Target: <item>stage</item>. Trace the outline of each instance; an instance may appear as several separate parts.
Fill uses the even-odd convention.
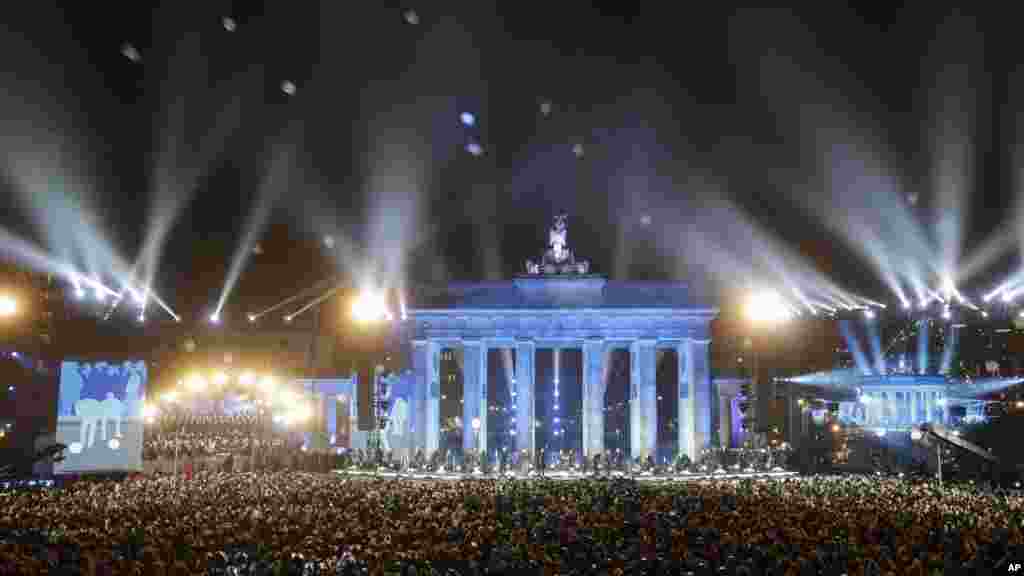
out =
[[[531,480],[543,479],[568,481],[577,480],[622,479],[632,479],[642,482],[684,482],[714,480],[754,480],[783,479],[797,476],[798,472],[779,470],[769,471],[728,472],[723,470],[710,473],[683,473],[668,475],[655,475],[648,473],[641,473],[630,475],[619,472],[597,475],[566,472],[555,472],[543,474],[531,473],[527,475],[511,473],[499,474],[467,473],[399,473],[389,471],[385,472],[336,470],[332,472],[338,476],[418,480],[443,480],[452,481],[484,479]]]

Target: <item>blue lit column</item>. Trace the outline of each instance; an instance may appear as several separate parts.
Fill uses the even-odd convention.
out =
[[[487,347],[483,342],[477,341],[473,342],[465,341],[463,345],[464,353],[464,369],[463,380],[464,384],[463,401],[463,447],[464,451],[477,450],[486,450],[487,428]],[[479,431],[474,431],[472,424],[474,417],[480,420],[480,426]],[[477,443],[477,435],[479,435],[479,447]]]
[[[676,354],[679,358],[679,372],[676,386],[679,390],[678,412],[676,426],[676,434],[678,434],[679,450],[689,458],[691,462],[697,462],[697,449],[693,442],[693,427],[694,419],[692,399],[694,395],[693,387],[692,364],[689,359],[693,349],[689,340],[684,340],[676,345]]]
[[[604,431],[605,421],[604,412],[605,404],[606,382],[604,376],[604,370],[606,350],[604,341],[599,339],[585,341],[583,348],[583,364],[584,368],[582,404],[582,424],[584,456],[591,457],[604,451]]]
[[[413,397],[415,402],[413,407],[415,432],[414,437],[414,443],[417,448],[421,447],[426,449],[427,443],[427,399],[431,385],[431,376],[429,368],[429,343],[424,340],[417,340],[412,342],[413,348],[413,355],[412,360],[413,366],[414,384]]]
[[[514,419],[515,417],[516,448],[521,452],[526,449],[531,456],[535,450],[534,430],[535,358],[536,349],[534,341],[524,340],[517,343],[516,352],[517,356],[515,368],[516,390]]]
[[[712,428],[712,402],[710,370],[710,340],[691,340],[691,354],[688,364],[693,365],[690,372],[691,378],[690,384],[694,406],[693,444],[698,451],[708,447],[711,440]]]
[[[649,454],[655,454],[657,445],[657,401],[656,378],[656,349],[654,341],[635,341],[630,345],[631,359],[631,404],[630,408],[631,448],[631,457],[645,460]]]
[[[439,384],[440,346],[435,342],[424,340],[413,341],[413,356],[415,416],[414,422],[415,430],[414,440],[416,448],[423,448],[428,456],[439,448],[440,425],[439,418]]]

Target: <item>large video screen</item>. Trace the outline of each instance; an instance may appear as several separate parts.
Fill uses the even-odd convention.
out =
[[[66,361],[61,364],[56,441],[67,446],[64,461],[54,465],[54,473],[61,474],[87,472],[142,471],[143,409],[148,369],[143,361],[111,362],[88,362]]]

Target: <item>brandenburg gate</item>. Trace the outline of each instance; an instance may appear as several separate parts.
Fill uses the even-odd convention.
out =
[[[630,455],[643,458],[656,453],[658,414],[656,363],[658,349],[673,349],[678,355],[678,413],[660,416],[677,418],[678,449],[695,461],[702,448],[709,446],[717,421],[718,404],[710,373],[710,324],[719,311],[693,304],[684,283],[612,281],[590,272],[588,262],[576,260],[567,246],[565,216],[559,216],[550,231],[549,248],[539,262],[527,261],[526,273],[509,281],[451,284],[432,293],[414,294],[403,329],[412,349],[414,430],[412,443],[430,453],[440,448],[440,358],[443,347],[463,350],[463,450],[486,449],[488,410],[488,350],[499,348],[515,350],[514,373],[508,384],[516,417],[513,431],[516,449],[535,454],[535,398],[538,393],[536,353],[539,348],[576,348],[582,351],[582,382],[560,384],[581,386],[582,448],[587,457],[604,452],[607,363],[612,349],[628,349],[630,370],[628,395]]]

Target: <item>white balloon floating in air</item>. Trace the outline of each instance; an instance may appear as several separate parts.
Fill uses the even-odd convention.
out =
[[[584,155],[584,148],[582,144],[577,143],[573,147],[573,152],[577,158],[582,158]]]
[[[235,31],[236,27],[236,22],[233,18],[229,17],[223,17],[222,22],[223,26],[226,31],[231,32]]]
[[[290,96],[295,94],[296,90],[296,87],[294,83],[286,80],[282,82],[281,87],[282,92]]]
[[[651,224],[652,220],[651,216],[648,214],[644,214],[643,216],[642,214],[640,221],[643,226],[648,226]]]
[[[323,242],[326,248],[331,249],[333,248],[335,244],[335,240],[333,236],[327,235],[325,236],[324,237]]]
[[[481,156],[483,153],[483,149],[479,143],[475,142],[471,142],[466,145],[466,151],[475,156]]]
[[[121,54],[133,62],[139,62],[141,58],[141,55],[137,49],[130,43],[127,43],[122,46],[121,50]]]
[[[540,110],[543,116],[549,116],[552,111],[552,103],[547,100],[543,100],[540,105]]]
[[[472,113],[466,112],[460,113],[460,120],[464,126],[469,127],[473,127],[476,121],[475,117]]]
[[[415,25],[419,24],[419,17],[415,10],[409,9],[404,12],[403,15],[405,22],[411,25]]]

